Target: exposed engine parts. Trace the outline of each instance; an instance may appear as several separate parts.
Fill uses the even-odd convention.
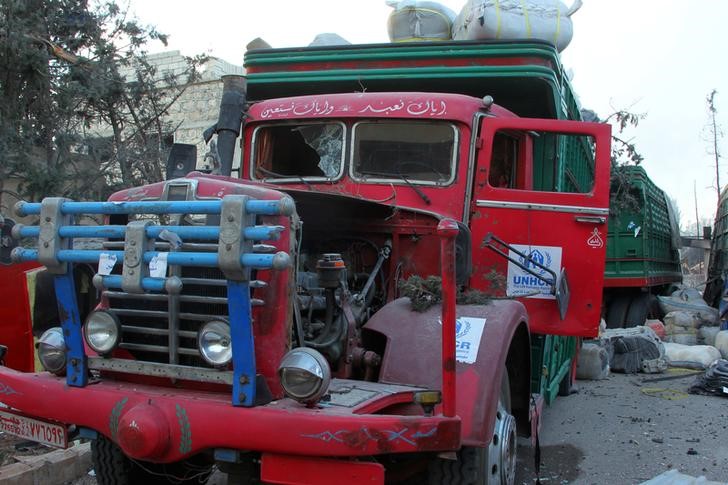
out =
[[[378,247],[370,241],[354,240],[341,241],[344,253],[318,252],[313,248],[300,252],[295,307],[297,331],[302,332],[299,342],[324,354],[329,361],[336,375],[343,377],[358,376],[374,380],[381,358],[378,354],[361,346],[360,328],[374,311],[380,307],[385,299],[382,268],[391,253],[391,242],[387,241],[383,246]],[[382,283],[377,284],[378,277]]]

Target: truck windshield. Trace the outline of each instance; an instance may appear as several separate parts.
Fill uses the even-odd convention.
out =
[[[443,122],[426,122],[405,120],[362,121],[354,126],[351,177],[362,181],[395,180],[401,182],[442,185],[450,183],[454,178],[454,171],[457,140],[457,130],[452,124]]]
[[[328,180],[337,178],[343,173],[343,153],[345,129],[342,123],[297,123],[262,126],[257,128],[254,133],[252,147],[253,158],[252,163],[254,179],[281,180]]]

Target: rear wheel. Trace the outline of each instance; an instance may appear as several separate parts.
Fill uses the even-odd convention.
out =
[[[99,435],[99,437],[91,443],[92,457],[97,483],[101,485],[130,485],[143,484],[158,485],[172,483],[177,484],[195,484],[206,483],[212,469],[211,463],[195,457],[184,461],[170,464],[155,464],[129,459],[117,445],[103,436]]]
[[[457,460],[446,460],[438,459],[430,465],[429,485],[511,485],[515,484],[516,458],[516,420],[510,413],[511,407],[510,389],[507,370],[504,368],[500,395],[495,418],[493,438],[487,448],[473,447],[463,447],[457,454]]]
[[[648,293],[642,293],[632,298],[625,320],[625,327],[641,326],[645,324],[650,310],[651,295]]]
[[[607,328],[623,328],[625,323],[631,300],[630,295],[617,295],[612,301],[609,306],[607,311],[606,322]]]

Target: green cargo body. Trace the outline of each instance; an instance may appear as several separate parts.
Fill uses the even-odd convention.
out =
[[[679,232],[670,203],[664,192],[651,181],[641,166],[623,166],[616,168],[630,184],[629,192],[636,201],[636,207],[611,208],[612,213],[608,223],[607,256],[605,271],[605,288],[646,288],[663,286],[682,281],[679,256]]]

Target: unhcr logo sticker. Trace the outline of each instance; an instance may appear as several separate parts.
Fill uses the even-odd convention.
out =
[[[556,274],[560,274],[561,266],[562,247],[536,246],[513,244],[513,248],[529,256],[528,260],[512,251],[508,255],[536,274],[531,274],[512,262],[508,262],[507,287],[507,296],[527,296],[535,298],[552,299],[556,298],[550,292],[550,285],[538,276],[552,278],[546,271],[533,263],[537,263],[548,268]]]
[[[471,364],[476,362],[480,343],[486,322],[486,318],[464,317],[456,317],[456,361],[464,363]]]

